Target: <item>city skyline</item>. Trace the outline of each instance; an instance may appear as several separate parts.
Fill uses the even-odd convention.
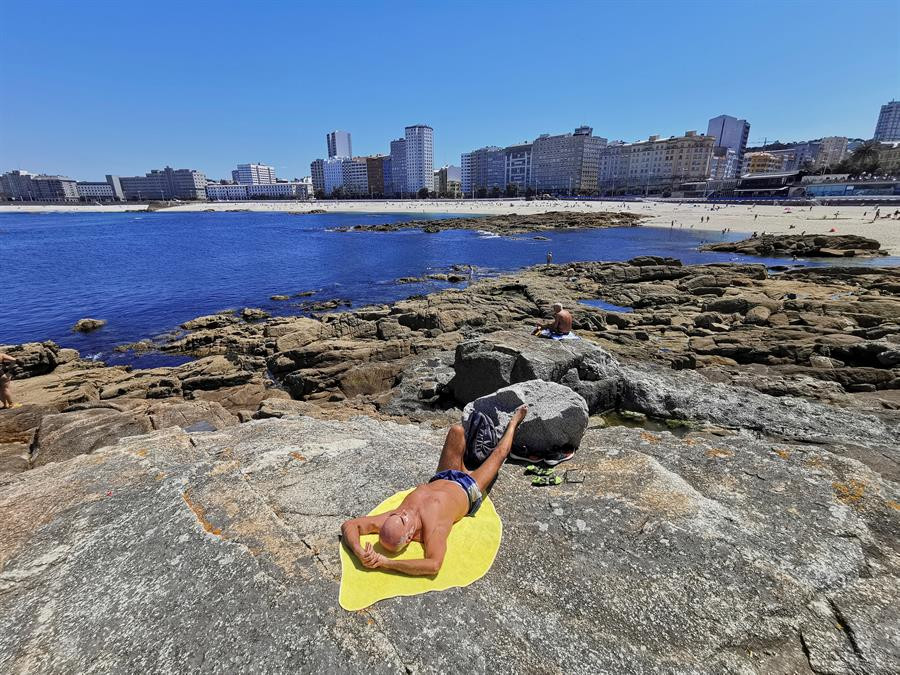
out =
[[[847,8],[836,3],[778,3],[778,22],[765,25],[769,38],[780,46],[777,54],[755,54],[751,60],[715,57],[760,28],[754,19],[775,8],[764,4],[699,2],[673,7],[652,1],[637,8],[619,4],[561,3],[552,8],[497,2],[480,9],[479,22],[473,22],[465,4],[444,8],[412,3],[413,13],[388,12],[377,3],[355,5],[345,23],[347,43],[373,46],[364,70],[353,69],[355,55],[337,53],[315,27],[324,17],[324,9],[278,6],[285,20],[272,22],[265,12],[212,14],[206,6],[159,5],[150,15],[128,5],[73,5],[51,2],[40,9],[21,4],[3,6],[7,49],[0,70],[5,99],[0,108],[0,169],[20,168],[100,180],[105,174],[139,175],[152,166],[196,166],[212,178],[227,178],[235,163],[263,161],[286,177],[304,177],[312,160],[323,155],[323,135],[336,128],[352,133],[354,155],[388,154],[397,128],[422,123],[435,128],[434,167],[458,163],[461,154],[496,143],[512,145],[587,124],[606,139],[634,142],[652,135],[676,136],[691,128],[702,133],[709,118],[724,113],[752,122],[751,145],[763,140],[797,141],[832,136],[872,138],[881,105],[897,97],[897,78],[883,77],[897,62],[896,36],[854,45],[854,59],[830,59],[827,69],[802,41],[787,39],[800,27],[821,42],[840,43],[855,24],[897,25],[897,4],[867,1]],[[437,26],[446,44],[447,71],[408,72],[407,52],[436,49]],[[267,51],[232,60],[229,52],[240,39],[265,41]],[[402,40],[386,41],[399,14],[424,29],[404,32]],[[503,46],[515,35],[530,48],[513,62]],[[596,43],[595,56],[573,69],[571,55]],[[853,81],[853,96],[835,96],[835,82]],[[152,54],[155,67],[134,69],[134,62]],[[53,65],[75,58],[78,68],[61,71]],[[679,68],[675,75],[659,69],[662,62]],[[859,68],[863,64],[884,63],[887,68]],[[177,7],[178,23],[166,19]],[[798,78],[796,64],[807,64]],[[715,7],[715,25],[707,18]],[[53,87],[41,80],[53,75]]]

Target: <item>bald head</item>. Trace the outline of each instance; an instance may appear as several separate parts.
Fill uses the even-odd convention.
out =
[[[383,548],[392,552],[396,552],[404,548],[411,538],[408,523],[399,514],[395,513],[387,518],[379,530],[379,540]]]

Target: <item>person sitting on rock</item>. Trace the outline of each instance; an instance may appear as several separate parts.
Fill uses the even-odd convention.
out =
[[[571,333],[573,324],[573,318],[570,312],[564,309],[562,305],[557,302],[552,305],[552,309],[554,314],[554,320],[546,324],[537,324],[532,334],[547,338],[556,339],[560,339],[567,336]]]
[[[453,425],[448,432],[435,474],[428,483],[420,485],[407,495],[398,508],[375,516],[369,516],[348,520],[342,524],[342,541],[366,568],[383,569],[418,576],[435,576],[441,568],[446,551],[447,539],[453,525],[467,515],[473,515],[481,505],[483,494],[494,480],[511,450],[515,431],[527,414],[527,406],[522,405],[514,413],[504,433],[494,449],[477,469],[468,471],[463,460],[466,450],[465,432],[462,425]],[[387,552],[398,553],[412,540],[421,542],[425,552],[425,558],[401,560],[391,558],[377,551],[371,544],[361,546],[360,535],[379,534],[379,544]]]
[[[16,359],[4,353],[0,353],[0,408],[10,408],[14,407],[10,389],[11,376],[9,368],[7,364],[16,363]]]

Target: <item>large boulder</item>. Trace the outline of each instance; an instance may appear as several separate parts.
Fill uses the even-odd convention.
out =
[[[454,365],[455,375],[450,385],[457,402],[464,404],[511,384],[536,379],[559,383],[572,369],[577,370],[583,380],[597,380],[595,374],[615,361],[608,353],[596,345],[586,340],[572,340],[556,341],[535,337],[523,332],[501,331],[460,343],[457,347]]]
[[[566,386],[541,380],[531,380],[509,386],[469,403],[463,411],[464,421],[475,411],[485,414],[494,424],[499,434],[503,432],[515,410],[523,404],[528,404],[528,414],[517,430],[513,446],[541,454],[577,448],[587,427],[588,419],[588,406],[584,399]]]
[[[60,361],[59,356],[60,349],[57,344],[51,341],[46,341],[41,343],[35,342],[16,345],[0,345],[0,352],[5,353],[17,360],[5,366],[14,379],[23,379],[47,374],[54,370]]]
[[[142,434],[153,429],[151,420],[145,415],[136,415],[129,411],[122,411],[111,408],[92,408],[76,411],[45,416],[41,421],[32,444],[33,465],[37,466],[66,460],[79,455],[90,453],[99,448],[111,445],[121,438]]]

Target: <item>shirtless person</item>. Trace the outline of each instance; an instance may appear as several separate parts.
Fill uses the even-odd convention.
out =
[[[527,413],[527,406],[522,405],[516,410],[497,446],[478,468],[470,472],[464,467],[465,433],[462,425],[453,425],[448,432],[435,475],[427,484],[419,485],[403,501],[398,508],[375,516],[367,516],[346,521],[342,526],[343,542],[367,568],[392,570],[410,575],[435,576],[440,569],[445,555],[447,539],[453,524],[467,515],[473,515],[481,505],[483,494],[493,481],[510,452],[515,431]],[[376,551],[371,544],[361,546],[360,535],[379,533],[379,544],[388,552],[399,552],[412,540],[421,542],[425,551],[424,559],[401,560],[389,558]]]
[[[9,364],[18,362],[16,359],[4,353],[0,352],[0,408],[10,408],[14,407],[11,395],[10,388],[11,377],[9,368]]]
[[[572,330],[573,320],[571,313],[564,309],[560,303],[554,303],[552,307],[554,314],[554,321],[546,324],[536,324],[536,328],[531,335],[539,335],[542,337],[566,336]]]

